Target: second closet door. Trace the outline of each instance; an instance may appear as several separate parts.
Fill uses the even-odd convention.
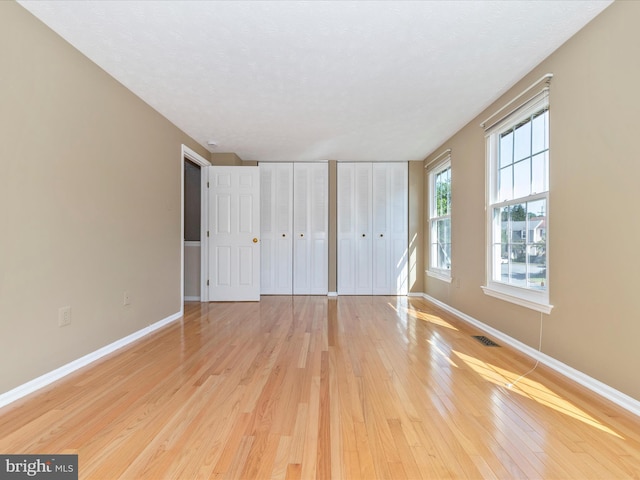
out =
[[[313,294],[326,295],[328,291],[328,165],[324,163],[260,163],[261,185],[261,293],[269,295]]]
[[[405,295],[407,291],[408,190],[408,164],[404,162],[392,163],[338,163],[338,294],[343,295]]]
[[[328,166],[324,163],[297,163],[293,165],[294,174],[293,191],[293,294],[305,294],[326,295],[328,291]]]
[[[337,167],[338,183],[337,201],[338,211],[338,295],[372,295],[372,196],[371,192],[372,182],[372,163],[338,163]]]
[[[289,163],[260,163],[261,191],[261,294],[292,294],[292,229],[293,207],[292,201],[293,187],[293,165]]]
[[[406,295],[408,290],[408,260],[407,256],[408,232],[408,165],[405,161],[396,163],[374,163],[372,176],[373,220],[373,257],[372,294],[377,295]]]

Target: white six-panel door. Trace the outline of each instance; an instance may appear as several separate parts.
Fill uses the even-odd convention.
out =
[[[342,295],[405,295],[407,290],[408,200],[408,164],[403,162],[366,163],[338,163],[338,293]]]
[[[293,165],[289,163],[260,163],[261,191],[261,290],[262,294],[291,294],[293,282],[292,232],[293,214]]]
[[[260,296],[260,188],[258,167],[215,167],[208,167],[210,188],[209,203],[209,301],[258,301]]]
[[[293,267],[293,294],[327,295],[328,291],[328,165],[324,163],[295,163],[293,167],[294,175],[293,189],[294,193],[293,202],[294,218]]]

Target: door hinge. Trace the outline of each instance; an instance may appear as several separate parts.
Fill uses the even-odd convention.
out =
[[[207,237],[211,236],[210,235],[209,231],[207,231]]]
[[[209,185],[209,181],[207,181],[207,188],[209,188],[210,184]]]
[[[207,280],[206,283],[207,286],[209,286],[209,280]]]

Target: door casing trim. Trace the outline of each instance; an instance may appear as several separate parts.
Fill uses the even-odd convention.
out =
[[[193,150],[183,144],[181,145],[180,172],[181,177],[180,200],[181,204],[180,231],[180,256],[181,260],[180,277],[180,313],[184,313],[184,284],[185,280],[184,269],[184,219],[185,215],[184,194],[184,163],[186,159],[200,166],[201,170],[201,231],[200,235],[201,243],[200,268],[200,302],[208,302],[208,289],[206,284],[208,277],[208,249],[206,246],[207,231],[209,230],[208,217],[209,193],[207,187],[207,183],[208,175],[205,169],[213,164]]]

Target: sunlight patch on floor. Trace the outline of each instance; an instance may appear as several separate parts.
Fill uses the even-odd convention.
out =
[[[507,388],[507,386],[518,379],[519,375],[515,373],[454,350],[453,352],[473,370],[483,378],[497,385],[503,386],[513,392],[533,400],[540,404],[553,409],[563,414],[571,417],[593,427],[622,439],[624,438],[594,418],[565,399],[561,397],[540,383],[529,379],[525,377],[520,379],[517,384]]]
[[[429,314],[415,309],[402,306],[395,307],[389,303],[389,306],[395,310],[399,313],[403,313],[415,319],[416,319],[432,323],[433,324],[451,329],[458,332],[458,329],[440,317],[435,315]]]
[[[427,341],[431,346],[433,350],[439,354],[452,366],[458,369],[458,365],[454,362],[453,361],[448,354],[439,348],[436,342],[432,339],[428,339]]]

